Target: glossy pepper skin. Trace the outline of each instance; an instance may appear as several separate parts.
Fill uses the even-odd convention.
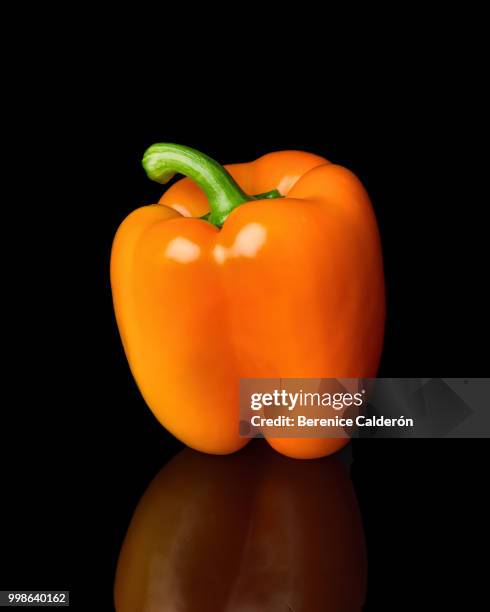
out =
[[[384,278],[379,233],[370,200],[360,181],[348,170],[307,152],[284,151],[267,154],[251,163],[226,166],[227,174],[217,163],[187,147],[163,144],[150,147],[143,161],[149,177],[165,183],[176,171],[190,175],[171,186],[156,205],[144,206],[131,213],[121,225],[114,240],[111,262],[111,280],[115,313],[129,365],[146,402],[161,423],[188,446],[207,453],[224,454],[238,450],[249,441],[238,434],[238,395],[240,378],[338,378],[375,377],[380,359],[385,319]],[[328,455],[343,446],[348,439],[307,439],[275,438],[267,441],[280,452],[294,458],[314,458]],[[245,194],[265,194],[261,200]]]

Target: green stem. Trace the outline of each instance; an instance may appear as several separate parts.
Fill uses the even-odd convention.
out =
[[[144,168],[149,178],[157,182],[165,184],[177,173],[187,176],[197,183],[204,192],[209,202],[210,210],[207,220],[220,228],[232,210],[241,204],[258,199],[281,197],[280,193],[276,190],[255,196],[246,195],[224,167],[206,155],[196,150],[186,146],[168,143],[157,143],[148,148],[145,153],[142,162]]]

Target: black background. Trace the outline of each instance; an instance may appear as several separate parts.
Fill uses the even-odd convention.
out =
[[[143,151],[155,141],[175,141],[201,149],[223,163],[249,160],[269,151],[292,147],[315,152],[350,168],[362,179],[371,196],[382,235],[388,296],[388,320],[380,376],[485,376],[488,362],[478,348],[486,345],[486,305],[481,294],[485,276],[486,230],[482,217],[483,198],[476,185],[478,156],[471,141],[478,127],[458,104],[447,105],[455,84],[451,81],[431,87],[428,81],[415,94],[409,83],[393,84],[381,93],[376,83],[362,84],[349,96],[311,84],[297,95],[245,88],[239,95],[222,95],[197,85],[191,95],[176,87],[157,96],[147,84],[142,105],[121,107],[129,85],[116,93],[92,83],[91,89],[61,88],[13,123],[21,137],[14,151],[17,171],[4,225],[5,304],[10,311],[4,322],[6,368],[1,433],[2,498],[0,529],[0,589],[70,589],[74,608],[86,610],[110,610],[117,554],[135,505],[155,473],[182,446],[160,427],[141,399],[126,364],[112,312],[108,270],[112,238],[119,223],[134,207],[157,200],[162,188],[149,182],[139,164]],[[479,609],[479,557],[488,555],[486,536],[488,472],[488,440],[354,440],[352,473],[365,525],[369,557],[369,589],[366,610],[438,610],[447,603],[465,602],[465,609]]]

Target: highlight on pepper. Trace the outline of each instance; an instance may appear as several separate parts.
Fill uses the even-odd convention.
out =
[[[111,258],[111,284],[116,318],[128,363],[144,399],[160,423],[189,447],[206,453],[223,454],[234,453],[250,441],[239,434],[239,381],[244,378],[375,378],[382,350],[385,315],[384,277],[379,230],[368,194],[354,173],[315,154],[299,151],[280,151],[267,154],[254,161],[223,166],[202,153],[182,145],[163,143],[151,146],[144,155],[143,166],[150,179],[165,184],[177,173],[186,176],[166,189],[158,203],[138,208],[123,221],[115,236]],[[285,456],[308,459],[329,455],[345,445],[349,439],[269,438],[268,443]]]

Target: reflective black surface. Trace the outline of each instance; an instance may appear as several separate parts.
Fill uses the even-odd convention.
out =
[[[277,454],[264,440],[251,442],[243,451],[227,457],[214,457],[186,449],[178,453],[157,475],[139,502],[129,526],[119,558],[115,584],[115,599],[117,612],[170,610],[196,612],[224,612],[292,610],[299,612],[359,612],[364,604],[367,574],[366,554],[361,518],[346,466],[342,460],[346,453],[314,461],[295,461]]]

